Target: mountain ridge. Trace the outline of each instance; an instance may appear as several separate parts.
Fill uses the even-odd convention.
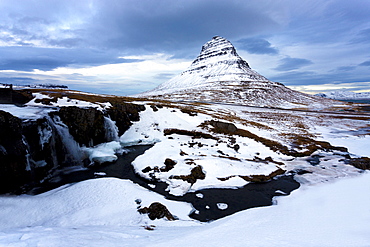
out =
[[[323,108],[329,107],[334,103],[331,100],[306,94],[289,89],[280,83],[271,81],[257,72],[251,69],[249,65],[243,58],[239,56],[234,46],[226,39],[220,36],[216,36],[203,45],[200,53],[186,70],[169,80],[161,84],[152,90],[136,95],[136,97],[141,97],[157,99],[203,101],[208,102],[229,103],[268,107],[276,106],[286,108],[300,108],[298,107]]]

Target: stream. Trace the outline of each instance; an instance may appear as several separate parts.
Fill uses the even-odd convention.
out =
[[[79,182],[84,180],[102,177],[114,177],[124,179],[128,179],[143,187],[156,192],[164,196],[170,200],[181,201],[191,203],[194,209],[190,214],[191,218],[204,222],[212,221],[230,215],[239,211],[256,207],[273,205],[275,196],[289,195],[291,191],[299,188],[300,184],[294,180],[292,175],[280,176],[270,181],[262,183],[250,183],[242,187],[236,189],[214,188],[204,189],[193,192],[189,192],[182,196],[173,196],[166,191],[167,184],[163,182],[155,182],[146,180],[135,174],[133,167],[131,164],[136,157],[142,154],[147,150],[153,146],[150,145],[138,145],[125,148],[129,151],[121,156],[113,163],[96,167],[65,169],[60,171],[53,177],[44,182],[40,185],[31,189],[28,194],[36,195],[67,184]]]

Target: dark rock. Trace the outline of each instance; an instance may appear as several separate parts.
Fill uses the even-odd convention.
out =
[[[112,107],[107,110],[107,112],[110,116],[113,121],[115,121],[117,126],[119,130],[119,135],[121,135],[132,125],[131,121],[138,121],[140,120],[139,113],[140,111],[144,111],[146,106],[142,105],[138,105],[129,103],[114,103]]]
[[[313,155],[309,157],[305,160],[309,163],[314,166],[315,166],[319,164],[320,164],[321,160],[320,162],[320,158],[325,157],[323,156],[317,155]]]
[[[167,158],[164,163],[165,165],[165,167],[163,167],[159,170],[162,172],[167,172],[174,168],[174,167],[177,163],[177,162],[169,158]]]
[[[158,108],[154,105],[150,105],[150,107],[154,110],[152,111],[157,112],[158,110]]]
[[[27,165],[27,147],[23,139],[22,130],[22,120],[6,112],[0,110],[0,193],[6,193],[18,189],[20,186],[29,181],[29,173]]]
[[[232,147],[237,153],[240,148],[240,145],[238,144],[236,144]]]
[[[285,173],[285,171],[283,169],[279,168],[278,169],[268,175],[257,175],[243,176],[239,176],[242,178],[247,181],[252,182],[259,183],[268,181],[279,175],[281,175]]]
[[[362,157],[360,158],[353,158],[349,160],[349,164],[359,169],[368,170],[370,170],[370,158],[368,157]]]
[[[11,86],[10,88],[0,88],[0,103],[4,104],[11,104],[22,105],[28,102],[32,99],[33,99],[32,93],[28,90],[13,90]]]
[[[171,221],[175,220],[175,218],[164,205],[158,202],[153,202],[149,207],[145,207],[138,210],[139,213],[144,214],[148,214],[148,217],[152,220],[164,218]]]
[[[188,175],[177,175],[170,177],[173,179],[181,179],[191,184],[193,184],[199,179],[205,179],[205,174],[203,171],[201,166],[199,165],[192,169],[190,174]]]
[[[143,173],[147,173],[151,171],[153,169],[149,166],[148,166],[143,169],[142,170]]]
[[[36,98],[35,103],[41,103],[45,105],[51,105],[52,102],[55,103],[58,101],[58,98],[56,97],[52,98],[47,98],[37,99]]]
[[[31,91],[27,90],[13,90],[12,99],[14,104],[21,105],[22,105],[28,102],[34,98]]]
[[[190,136],[194,138],[215,139],[217,139],[217,138],[209,134],[197,131],[191,131],[179,129],[171,128],[168,129],[164,129],[164,134],[165,136],[174,134]]]
[[[106,137],[104,121],[104,116],[102,112],[94,108],[81,108],[72,106],[74,107],[63,107],[56,113],[52,113],[60,116],[60,118],[64,124],[68,126],[70,134],[74,137],[75,141],[82,145],[89,147],[102,143],[106,141]]]
[[[227,133],[232,134],[236,132],[237,131],[237,127],[234,124],[220,121],[216,121],[212,120],[207,123],[214,127],[216,132]]]
[[[294,173],[298,175],[310,174],[313,172],[302,169],[296,169],[293,171],[293,175]]]
[[[193,111],[192,111],[188,109],[186,109],[184,108],[179,110],[183,113],[189,114],[187,115],[191,116],[197,116],[198,115],[197,112]]]

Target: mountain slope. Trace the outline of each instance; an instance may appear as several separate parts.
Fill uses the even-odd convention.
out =
[[[291,108],[308,106],[318,108],[324,108],[333,104],[333,101],[301,93],[290,89],[279,83],[270,81],[255,71],[251,69],[248,63],[239,56],[231,43],[223,37],[215,36],[210,41],[203,45],[200,54],[192,63],[188,69],[152,90],[138,95],[140,97],[155,98],[175,100],[188,100],[229,103],[253,105],[254,106],[274,106]]]

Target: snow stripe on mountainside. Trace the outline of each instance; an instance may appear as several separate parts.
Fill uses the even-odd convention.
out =
[[[188,69],[172,79],[153,90],[155,91],[159,90],[178,89],[186,89],[190,87],[204,85],[215,82],[234,81],[268,81],[267,79],[251,69],[246,61],[244,60],[237,54],[235,49],[229,41],[223,38],[217,36],[203,46],[200,55],[196,58]]]
[[[334,103],[329,100],[301,93],[290,89],[279,83],[270,81],[255,71],[251,69],[248,63],[239,56],[231,43],[224,38],[216,36],[210,41],[203,45],[200,54],[192,63],[188,69],[168,81],[163,83],[153,90],[137,95],[139,97],[155,98],[173,100],[185,100],[245,104],[257,106],[263,106],[291,108],[303,107],[320,108],[325,108],[330,106]]]

